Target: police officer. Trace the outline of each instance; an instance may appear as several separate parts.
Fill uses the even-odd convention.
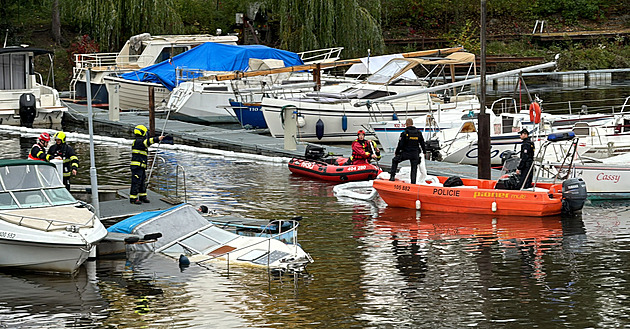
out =
[[[401,161],[409,160],[411,164],[411,183],[414,184],[416,183],[418,165],[421,161],[420,156],[420,149],[424,153],[426,153],[426,148],[422,134],[417,128],[413,126],[413,120],[409,117],[406,121],[406,129],[401,133],[397,147],[395,151],[395,155],[392,161],[392,165],[390,173],[390,181],[394,181],[398,165]]]
[[[528,130],[524,128],[520,132],[520,137],[522,141],[520,155],[520,161],[516,173],[520,175],[520,181],[522,184],[522,189],[530,188],[532,184],[533,169],[532,168],[533,164],[534,150],[534,144],[530,139]]]
[[[357,139],[353,142],[351,146],[352,150],[352,154],[350,158],[350,164],[356,165],[365,164],[369,164],[370,160],[374,159],[378,161],[381,157],[380,155],[380,151],[375,142],[370,140],[365,139],[365,131],[360,129],[357,133]]]
[[[52,158],[63,160],[63,182],[66,187],[66,189],[70,190],[70,180],[71,176],[76,176],[79,168],[79,161],[74,150],[70,145],[66,144],[66,134],[61,131],[54,134],[55,143],[49,148],[48,153]]]
[[[147,133],[148,129],[143,125],[139,125],[134,128],[135,139],[132,144],[131,175],[132,173],[130,193],[130,203],[134,204],[149,203],[147,197],[145,179],[146,181],[146,172],[148,153],[148,148],[158,140],[162,142],[163,136],[147,138]]]
[[[37,143],[33,145],[28,155],[28,159],[33,160],[50,161],[51,155],[47,154],[46,149],[50,140],[50,135],[44,131],[39,137]]]

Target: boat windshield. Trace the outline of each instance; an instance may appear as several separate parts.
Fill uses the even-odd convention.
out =
[[[75,199],[64,186],[55,167],[44,165],[18,165],[14,166],[6,166],[0,168],[0,209],[15,209],[39,207],[63,205],[76,203]]]
[[[372,75],[366,80],[370,83],[379,84],[385,84],[389,82],[393,78],[400,75],[406,71],[408,71],[409,61],[402,59],[393,59]],[[415,77],[415,75],[412,76]]]

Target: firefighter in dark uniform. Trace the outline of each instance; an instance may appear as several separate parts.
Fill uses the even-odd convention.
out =
[[[70,190],[70,180],[71,176],[76,176],[79,168],[79,161],[77,156],[72,147],[66,144],[66,136],[64,132],[60,131],[54,135],[55,142],[56,143],[49,148],[48,153],[52,158],[63,160],[63,182],[66,187],[66,189]]]
[[[28,159],[33,160],[49,161],[52,157],[46,152],[46,148],[50,140],[50,135],[44,131],[39,137],[37,143],[33,145],[28,155]]]
[[[531,187],[532,183],[533,169],[532,170],[535,147],[529,136],[529,133],[527,129],[522,129],[520,132],[520,137],[522,141],[520,155],[520,161],[516,171],[520,176],[520,181],[522,184],[522,189],[526,189]]]
[[[147,197],[145,179],[146,181],[146,171],[148,155],[148,148],[158,140],[162,142],[163,136],[148,138],[146,137],[148,129],[143,125],[139,125],[134,128],[135,139],[132,144],[131,174],[130,203],[134,204],[149,203]]]
[[[426,148],[422,134],[418,129],[413,126],[413,120],[409,117],[406,121],[406,129],[401,133],[397,147],[395,151],[395,155],[392,161],[392,165],[390,173],[390,181],[394,181],[398,165],[401,161],[409,160],[411,164],[411,183],[415,185],[417,176],[417,169],[420,162],[420,149],[424,153],[426,153]]]

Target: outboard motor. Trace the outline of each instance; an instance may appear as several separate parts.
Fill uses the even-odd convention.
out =
[[[440,152],[441,148],[439,142],[439,140],[435,139],[430,139],[425,142],[425,145],[427,152],[430,156],[430,160],[439,161],[443,160],[442,159]]]
[[[305,154],[305,158],[308,160],[318,160],[323,158],[325,153],[325,148],[321,146],[309,144],[306,147]]]
[[[20,125],[28,128],[32,128],[33,124],[36,114],[36,100],[35,96],[31,93],[26,93],[21,95],[19,101],[19,105]]]
[[[563,198],[562,203],[562,211],[565,213],[570,213],[578,211],[582,209],[587,197],[587,193],[586,186],[585,182],[580,178],[569,178],[563,182],[562,189],[562,194]]]

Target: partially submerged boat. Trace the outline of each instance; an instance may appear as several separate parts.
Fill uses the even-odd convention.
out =
[[[106,236],[107,232],[97,216],[70,194],[63,184],[55,165],[43,161],[21,160],[0,160],[0,256],[0,267],[38,271],[70,273],[75,272],[94,250],[96,244]]]
[[[351,164],[348,158],[342,157],[325,157],[323,148],[308,144],[305,158],[292,158],[288,164],[289,170],[293,173],[329,181],[339,182],[358,181],[375,179],[382,171],[378,165],[370,164]]]
[[[108,228],[108,232],[126,234],[127,251],[160,252],[175,259],[185,256],[190,262],[197,263],[218,262],[232,264],[266,267],[282,271],[303,271],[307,265],[314,260],[297,244],[297,233],[291,243],[285,243],[272,236],[245,236],[227,231],[210,222],[189,204],[182,204],[168,209],[143,213],[124,220]]]

